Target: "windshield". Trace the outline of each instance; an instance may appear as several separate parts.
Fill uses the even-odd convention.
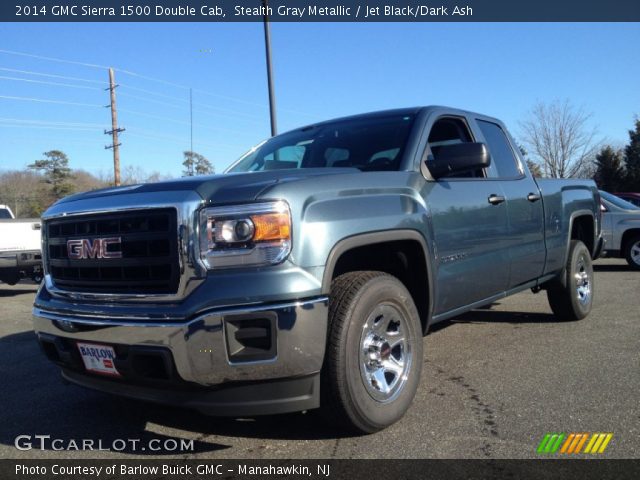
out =
[[[640,208],[629,202],[609,193],[603,191],[599,191],[601,197],[610,203],[619,208],[630,210],[640,210]]]
[[[229,168],[226,172],[248,172],[268,170],[334,167],[342,168],[353,167],[366,171],[381,171],[398,170],[402,156],[414,119],[414,115],[391,115],[384,117],[376,117],[339,121],[300,129],[274,137],[253,148]]]
[[[12,218],[7,208],[0,208],[0,219],[10,219]]]

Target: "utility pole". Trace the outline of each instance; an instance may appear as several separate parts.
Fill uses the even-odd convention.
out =
[[[114,182],[115,186],[120,186],[120,164],[119,147],[121,144],[118,140],[118,133],[122,132],[126,129],[118,127],[117,117],[116,98],[115,90],[118,86],[115,82],[113,68],[109,68],[109,86],[108,90],[110,91],[110,106],[111,112],[112,126],[112,130],[105,130],[104,133],[108,135],[112,135],[112,144],[105,146],[105,149],[113,149],[114,173]]]
[[[270,113],[271,135],[274,137],[277,133],[276,115],[275,104],[275,95],[274,91],[273,78],[271,54],[270,25],[268,14],[268,0],[262,0],[263,10],[264,14],[263,17],[265,44],[267,73],[269,100]]]

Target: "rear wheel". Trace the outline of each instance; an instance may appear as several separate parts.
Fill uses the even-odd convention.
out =
[[[626,242],[624,254],[627,262],[633,269],[640,270],[640,235],[636,235]]]
[[[579,320],[585,318],[592,309],[594,276],[591,256],[586,246],[580,240],[571,240],[568,258],[566,266],[559,278],[553,281],[547,288],[547,294],[550,306],[555,316],[560,320]]]
[[[328,345],[322,380],[323,406],[326,414],[343,427],[361,433],[371,433],[382,429],[399,420],[410,406],[418,386],[422,363],[422,332],[418,313],[410,294],[398,279],[382,272],[358,271],[342,275],[333,282],[330,300]]]

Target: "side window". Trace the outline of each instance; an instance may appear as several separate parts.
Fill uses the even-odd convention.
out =
[[[466,124],[461,118],[447,117],[437,120],[432,127],[428,139],[428,150],[437,162],[439,150],[442,146],[463,143],[472,142],[473,140]],[[457,173],[447,177],[454,178],[480,178],[484,177],[484,172],[480,169]]]
[[[520,177],[523,173],[520,168],[519,164],[515,157],[504,132],[497,124],[482,120],[477,120],[478,125],[484,136],[491,156],[491,160],[494,165],[499,177],[504,178],[509,178]]]
[[[324,155],[327,167],[332,167],[351,166],[350,157],[350,153],[348,149],[342,148],[330,147],[325,150]]]
[[[273,170],[293,168],[299,168],[305,153],[306,148],[302,145],[294,145],[290,146],[285,146],[265,156],[263,170]]]

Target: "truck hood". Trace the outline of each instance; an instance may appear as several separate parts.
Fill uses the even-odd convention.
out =
[[[171,192],[184,191],[195,192],[205,201],[211,203],[235,203],[254,200],[267,188],[276,184],[285,183],[309,178],[315,176],[322,176],[360,172],[354,168],[316,168],[314,169],[297,169],[244,173],[234,173],[206,176],[187,177],[175,180],[153,183],[102,189],[71,195],[57,202],[56,206],[71,202],[92,199],[98,199],[134,193],[139,194],[155,192]]]

